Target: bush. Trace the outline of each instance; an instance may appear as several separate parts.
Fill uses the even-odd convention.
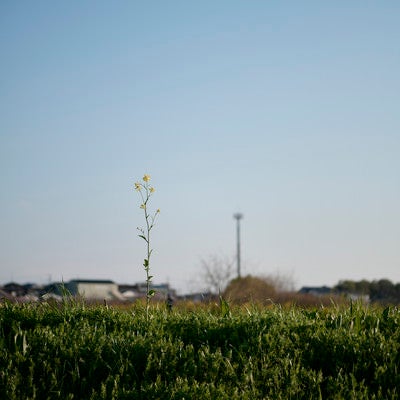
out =
[[[230,301],[240,304],[252,302],[259,303],[263,303],[270,302],[272,297],[276,296],[276,291],[273,284],[266,279],[265,279],[248,275],[246,277],[233,279],[228,285],[224,292],[223,296]]]

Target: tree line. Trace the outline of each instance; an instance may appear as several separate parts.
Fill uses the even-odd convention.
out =
[[[387,279],[382,279],[380,280],[375,280],[371,281],[363,280],[358,281],[346,280],[339,281],[339,283],[333,288],[334,292],[341,294],[352,294],[369,296],[370,302],[375,302],[391,304],[400,304],[400,283],[394,283]]]

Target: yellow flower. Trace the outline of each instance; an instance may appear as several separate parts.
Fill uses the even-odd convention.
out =
[[[157,208],[156,213],[160,213],[160,209],[158,209]]]
[[[150,193],[154,193],[155,189],[152,187],[149,188]]]
[[[148,182],[150,181],[150,175],[146,174],[143,176],[143,181]]]
[[[135,189],[138,191],[142,190],[141,189],[141,184],[136,182],[134,185],[135,185]]]

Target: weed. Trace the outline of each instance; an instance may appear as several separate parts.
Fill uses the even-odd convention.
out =
[[[146,242],[146,257],[144,260],[143,264],[146,274],[146,317],[149,318],[149,313],[150,299],[154,296],[155,292],[153,289],[150,289],[151,281],[153,277],[150,273],[150,258],[153,251],[151,247],[150,233],[155,223],[157,217],[161,209],[157,209],[153,214],[149,213],[149,209],[148,205],[150,198],[155,191],[154,187],[150,185],[150,175],[145,174],[142,179],[143,182],[137,182],[134,184],[135,190],[139,192],[142,200],[140,206],[144,213],[145,221],[145,228],[137,228],[141,234],[137,235]]]

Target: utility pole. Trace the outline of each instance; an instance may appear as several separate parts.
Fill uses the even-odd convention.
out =
[[[240,221],[243,217],[243,214],[239,213],[237,213],[233,215],[234,219],[236,219],[237,240],[237,275],[239,279],[241,276],[241,262],[240,243]]]

